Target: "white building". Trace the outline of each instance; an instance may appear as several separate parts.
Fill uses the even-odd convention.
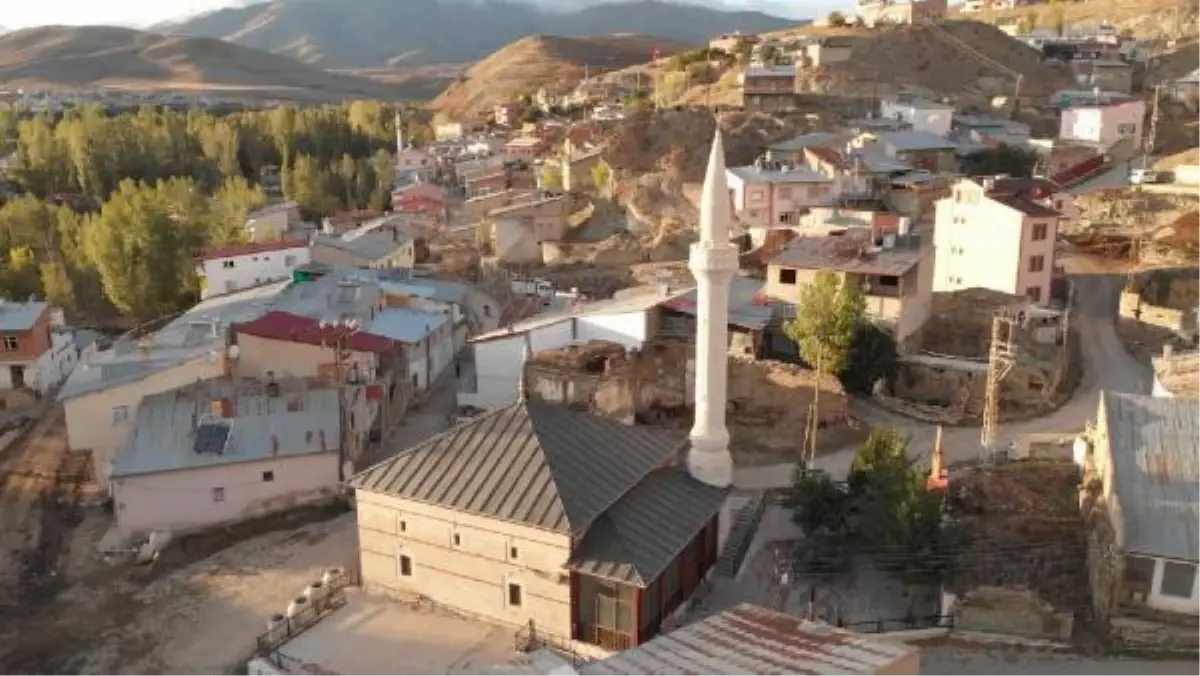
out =
[[[618,343],[628,348],[641,348],[656,331],[657,305],[672,296],[668,292],[654,291],[623,298],[607,300],[572,307],[560,312],[545,313],[500,329],[474,337],[468,344],[475,365],[474,388],[458,392],[458,404],[488,409],[506,405],[515,400],[526,355],[543,350],[558,349],[576,342],[606,340]]]
[[[1059,138],[1066,140],[1081,141],[1098,144],[1105,150],[1111,148],[1120,141],[1127,140],[1135,150],[1141,145],[1146,108],[1145,100],[1125,98],[1108,102],[1083,105],[1074,105],[1064,108],[1061,116]]]
[[[914,131],[922,131],[944,136],[949,136],[954,110],[952,106],[914,97],[899,96],[894,98],[884,99],[880,105],[880,117],[902,121],[911,125]]]
[[[297,203],[289,201],[266,206],[251,212],[247,216],[245,228],[251,242],[266,242],[283,238],[288,231],[300,224],[300,211]]]
[[[226,294],[270,283],[289,279],[295,267],[309,263],[311,259],[309,245],[306,240],[275,240],[232,245],[212,250],[199,257],[196,273],[200,280],[202,300],[214,296]]]

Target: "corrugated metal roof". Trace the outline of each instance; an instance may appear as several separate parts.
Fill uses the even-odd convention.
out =
[[[16,332],[29,330],[47,309],[47,303],[39,301],[15,302],[0,299],[0,331]]]
[[[126,444],[114,460],[112,478],[200,468],[337,450],[340,440],[338,390],[334,388],[310,388],[300,385],[290,391],[284,383],[280,396],[267,396],[264,384],[217,379],[189,385],[143,398],[138,408],[135,424]],[[197,452],[196,429],[203,422],[214,423],[227,428],[227,439],[220,451]],[[230,408],[227,416],[205,422],[203,416],[212,413],[212,401],[228,399]]]
[[[451,320],[450,312],[435,312],[416,310],[405,308],[386,308],[376,314],[375,318],[364,329],[369,333],[405,343],[416,344]]]
[[[1101,404],[1105,412],[1111,457],[1112,480],[1119,508],[1116,513],[1124,520],[1125,552],[1194,562],[1200,559],[1200,415],[1195,401],[1159,398],[1142,395],[1106,391],[1102,393]]]
[[[474,337],[470,342],[479,342],[523,334],[529,331],[550,326],[579,317],[593,316],[607,314],[621,314],[648,310],[655,307],[660,303],[683,293],[683,291],[658,290],[629,296],[573,305],[561,311],[542,313],[500,329]]]
[[[346,252],[370,262],[377,261],[390,255],[398,249],[411,243],[412,239],[411,235],[398,233],[394,235],[376,230],[359,235],[350,239],[318,233],[313,240],[313,246],[325,246]]]
[[[593,521],[683,445],[682,437],[654,428],[623,425],[618,422],[535,401],[514,404],[483,415],[455,427],[353,477],[349,484],[356,489],[409,499],[565,534],[582,535]]]
[[[754,278],[735,276],[731,283],[729,303],[729,324],[751,330],[762,330],[768,325],[773,316],[771,304],[762,302],[760,293],[763,287],[763,282]],[[698,293],[695,288],[680,295],[662,302],[661,307],[695,316]]]
[[[657,637],[646,643],[583,667],[580,673],[589,676],[635,674],[662,675],[685,674],[734,675],[761,674],[871,674],[878,673],[918,650],[905,644],[880,641],[821,623],[808,621],[792,615],[748,604],[741,604],[695,623]]]
[[[728,490],[707,485],[694,479],[681,466],[654,470],[600,517],[587,532],[575,552],[570,563],[572,569],[589,575],[641,587],[649,586],[663,572],[716,514],[725,498]]]
[[[745,182],[804,183],[823,183],[832,182],[833,179],[805,166],[796,166],[783,169],[774,169],[749,165],[726,168],[729,174]]]
[[[821,237],[802,237],[794,240],[769,264],[793,268],[815,270],[826,270],[866,274],[901,276],[905,274],[933,252],[932,248],[920,245],[920,240],[911,234],[912,242],[902,241],[898,236],[896,248],[872,250],[874,252],[863,256],[864,246],[870,246],[872,242],[854,234],[848,233],[843,235],[829,235]]]
[[[878,140],[898,151],[953,149],[957,148],[957,143],[951,140],[933,133],[924,131],[910,130],[912,131],[893,131],[881,132],[877,134]]]
[[[797,151],[809,147],[826,146],[843,142],[846,135],[827,132],[815,132],[797,136],[790,139],[773,144],[768,147],[769,150],[785,152]]]

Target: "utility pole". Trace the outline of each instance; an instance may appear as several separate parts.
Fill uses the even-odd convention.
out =
[[[1014,328],[1020,317],[1013,317],[1008,310],[1000,310],[993,316],[983,419],[981,431],[981,451],[984,463],[990,463],[994,454],[999,422],[999,391],[1001,382],[1014,366],[1016,355],[1016,347],[1013,340]]]
[[[1155,84],[1153,90],[1152,110],[1149,129],[1143,140],[1143,145],[1142,170],[1147,169],[1149,158],[1155,148],[1156,138],[1160,108],[1160,104],[1162,84]]]

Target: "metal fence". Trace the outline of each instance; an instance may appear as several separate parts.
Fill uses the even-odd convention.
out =
[[[301,610],[290,617],[286,617],[277,627],[269,629],[258,637],[256,643],[256,654],[263,657],[279,668],[288,668],[282,663],[285,657],[277,652],[280,647],[312,626],[328,615],[344,606],[347,602],[345,589],[356,582],[356,576],[350,571],[345,571],[324,585],[322,595],[312,598]]]
[[[836,626],[860,633],[882,633],[930,628],[942,626],[952,628],[954,624],[954,615],[931,614],[902,618],[895,618],[889,619],[881,618],[874,620],[849,623],[838,621]]]

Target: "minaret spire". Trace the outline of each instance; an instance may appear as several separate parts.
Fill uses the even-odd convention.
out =
[[[729,240],[730,222],[730,205],[721,135],[718,127],[712,146],[700,203],[700,240],[691,245],[688,266],[697,282],[697,328],[695,362],[695,420],[690,435],[691,447],[687,460],[689,473],[696,479],[712,486],[725,487],[732,485],[733,463],[729,448],[729,436],[726,425],[728,362],[728,309],[731,280],[738,270],[738,252]],[[730,528],[731,514],[727,503],[719,517],[719,546],[722,546]]]
[[[396,145],[397,158],[405,149],[404,140],[403,126],[399,109],[395,113]]]
[[[517,399],[518,403],[524,403],[527,401],[526,390],[526,369],[530,354],[530,345],[528,336],[525,336],[522,344],[522,348],[520,370],[518,384]]]

